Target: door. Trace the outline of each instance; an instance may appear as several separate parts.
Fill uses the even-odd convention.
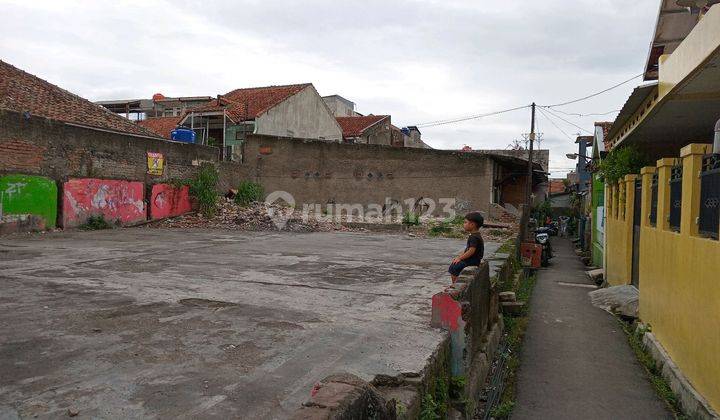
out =
[[[635,180],[635,188],[633,208],[633,230],[632,253],[632,273],[631,284],[638,288],[639,288],[639,265],[640,237],[642,191],[642,184],[641,180]]]

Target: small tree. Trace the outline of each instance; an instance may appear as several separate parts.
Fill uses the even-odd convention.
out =
[[[242,206],[246,206],[253,202],[261,201],[263,198],[264,191],[262,186],[257,183],[249,181],[242,181],[238,187],[238,191],[235,197],[235,202]]]
[[[600,163],[598,168],[598,172],[601,177],[606,183],[613,184],[620,180],[626,175],[639,173],[640,169],[650,163],[648,157],[634,146],[627,146],[613,149],[609,153]]]
[[[214,216],[216,209],[218,196],[217,191],[217,185],[219,178],[218,172],[212,163],[203,163],[200,168],[194,179],[190,181],[190,192],[193,197],[198,203],[198,209],[200,213],[208,217]]]

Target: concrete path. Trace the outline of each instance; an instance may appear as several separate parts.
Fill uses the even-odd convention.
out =
[[[518,375],[516,406],[512,416],[513,420],[520,419],[650,419],[673,418],[663,402],[656,394],[628,344],[625,335],[611,315],[591,305],[587,293],[592,290],[591,284],[584,274],[584,267],[573,251],[571,241],[553,237],[556,252],[550,268],[539,271],[530,312],[530,320],[523,348],[522,360]]]

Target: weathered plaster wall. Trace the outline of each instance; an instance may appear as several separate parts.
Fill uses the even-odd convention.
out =
[[[362,137],[363,141],[362,142],[367,144],[386,145],[390,146],[392,144],[391,121],[389,117],[387,119],[367,130]]]
[[[151,219],[155,220],[164,218],[177,216],[191,211],[192,207],[190,199],[188,186],[177,187],[167,184],[154,184],[151,189],[149,206]]]
[[[140,222],[146,220],[146,209],[144,199],[144,184],[140,182],[134,182],[115,180],[93,179],[71,179],[63,184],[62,191],[63,202],[62,207],[62,227],[67,228],[77,227],[85,223],[90,216],[102,215],[107,221],[125,225]]]
[[[54,181],[46,177],[16,174],[0,176],[0,215],[33,215],[41,217],[44,222],[44,228],[54,228],[56,223],[57,209],[57,187]]]
[[[312,141],[305,141],[263,136],[250,136],[244,147],[244,172],[253,180],[260,182],[267,193],[275,191],[286,191],[292,194],[298,204],[355,203],[363,205],[385,203],[387,198],[401,203],[410,198],[430,198],[438,202],[440,198],[453,198],[457,200],[457,211],[473,210],[488,211],[491,195],[492,173],[492,162],[489,157],[483,155],[424,149],[413,149],[374,145],[357,145]],[[437,208],[436,213],[443,209]]]
[[[21,114],[0,110],[0,174],[20,173],[45,176],[58,181],[64,181],[71,177],[81,177],[132,180],[150,183],[160,182],[175,178],[190,178],[198,168],[193,164],[202,161],[217,161],[219,150],[215,148],[107,132],[72,126],[38,117],[24,118]],[[147,175],[147,152],[158,152],[163,154],[165,159],[165,169],[162,176]]]
[[[322,98],[312,86],[308,87],[256,118],[256,134],[300,138],[320,139],[338,142],[342,141],[342,130]]]

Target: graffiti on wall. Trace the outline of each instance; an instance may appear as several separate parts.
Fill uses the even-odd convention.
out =
[[[156,184],[152,186],[150,204],[150,217],[154,220],[170,217],[178,216],[192,210],[188,186],[177,187],[167,184]]]
[[[0,217],[14,216],[21,215],[26,216],[33,215],[42,219],[45,228],[55,228],[57,212],[57,187],[54,181],[46,177],[16,174],[0,176]]]
[[[64,228],[76,227],[86,222],[90,216],[103,215],[106,220],[124,225],[146,220],[146,211],[144,199],[144,184],[140,182],[94,179],[71,179],[63,184],[62,222]]]

